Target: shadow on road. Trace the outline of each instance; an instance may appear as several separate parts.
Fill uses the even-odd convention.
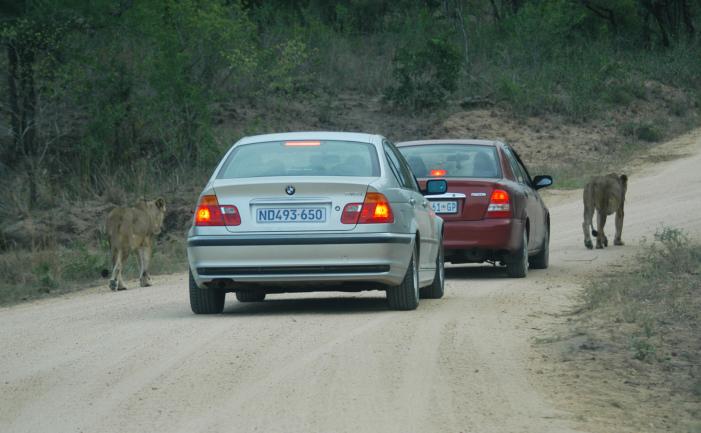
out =
[[[251,315],[282,315],[293,314],[297,315],[312,314],[316,315],[321,314],[353,314],[379,312],[389,312],[384,292],[377,297],[334,297],[324,298],[322,294],[317,297],[302,297],[298,299],[267,299],[263,302],[241,303],[234,300],[228,300],[223,314],[240,316]],[[231,293],[227,296],[235,297]]]
[[[492,279],[507,279],[506,267],[498,266],[479,264],[480,265],[466,265],[450,266],[445,268],[445,273],[446,279],[457,280],[469,280]]]

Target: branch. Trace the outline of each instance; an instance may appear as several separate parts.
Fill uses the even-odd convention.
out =
[[[614,32],[617,32],[617,25],[614,10],[606,8],[602,6],[591,4],[589,0],[580,0],[581,4],[596,15],[601,18],[606,20],[610,22],[613,28]]]

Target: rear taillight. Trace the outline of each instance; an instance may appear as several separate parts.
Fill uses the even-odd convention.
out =
[[[230,205],[219,205],[216,195],[206,195],[201,197],[197,209],[195,216],[195,226],[237,226],[241,224],[241,220],[240,215],[236,206]]]
[[[380,193],[369,192],[366,195],[363,203],[350,203],[345,206],[341,218],[341,223],[346,224],[361,224],[384,223],[393,223],[394,221],[392,209],[386,197]]]
[[[487,211],[486,218],[507,218],[512,216],[510,205],[510,200],[508,192],[503,190],[497,189],[492,192],[489,205]]]

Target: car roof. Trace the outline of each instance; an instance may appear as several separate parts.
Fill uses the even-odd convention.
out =
[[[400,147],[405,146],[429,145],[438,144],[467,144],[472,145],[493,146],[497,146],[501,144],[501,142],[494,140],[470,139],[431,139],[429,140],[420,140],[408,141],[396,143],[396,146]]]
[[[349,141],[368,143],[380,143],[382,139],[381,135],[376,135],[364,133],[348,132],[316,131],[303,131],[299,132],[293,132],[266,134],[243,137],[236,144],[244,144],[275,141],[300,140],[326,140]]]

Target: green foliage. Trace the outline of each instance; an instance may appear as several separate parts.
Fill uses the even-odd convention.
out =
[[[269,90],[276,93],[290,94],[311,89],[312,75],[305,69],[314,53],[300,37],[294,37],[275,46],[268,54],[276,59],[267,63],[269,66],[266,71]]]
[[[449,96],[456,90],[460,67],[460,54],[456,47],[447,40],[442,38],[431,38],[416,46],[407,46],[400,48],[395,57],[394,62],[395,69],[393,73],[396,83],[388,87],[385,92],[385,99],[395,105],[400,107],[419,110],[434,107],[444,103]]]
[[[656,353],[656,349],[654,345],[650,341],[646,339],[642,339],[634,338],[632,341],[631,347],[634,353],[633,356],[635,359],[643,361],[651,361],[655,359]]]
[[[664,133],[661,126],[650,122],[630,122],[623,125],[623,132],[624,134],[646,142],[659,142],[663,137]]]
[[[63,262],[61,265],[61,278],[65,281],[87,281],[94,280],[100,273],[102,269],[109,268],[108,261],[108,256],[105,251],[101,252],[89,250],[84,244],[78,244],[73,246],[70,252],[63,255]]]
[[[39,284],[40,291],[44,292],[48,292],[52,289],[56,289],[59,285],[59,284],[56,278],[54,270],[51,263],[42,261],[32,270]]]

